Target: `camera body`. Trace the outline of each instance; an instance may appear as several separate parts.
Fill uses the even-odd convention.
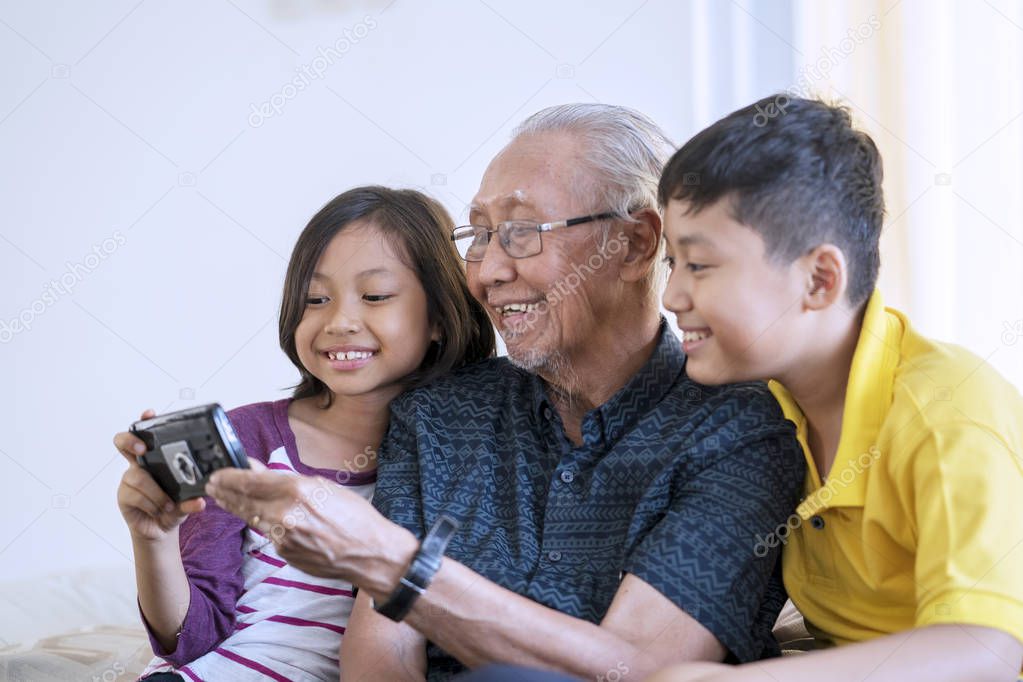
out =
[[[138,464],[147,471],[164,491],[176,502],[204,496],[204,489],[210,475],[220,468],[249,468],[247,456],[224,411],[219,404],[211,404],[170,413],[134,423],[129,430],[146,444],[147,451],[137,457]]]

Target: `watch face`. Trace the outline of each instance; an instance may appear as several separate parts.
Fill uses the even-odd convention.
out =
[[[411,609],[416,598],[426,590],[440,566],[444,551],[452,535],[460,525],[449,516],[441,515],[424,538],[405,575],[400,580],[395,590],[384,604],[379,605],[373,602],[373,608],[379,613],[399,623]]]
[[[446,515],[441,515],[434,524],[422,542],[420,548],[419,555],[433,559],[435,559],[438,563],[449,541],[459,526],[458,522]]]

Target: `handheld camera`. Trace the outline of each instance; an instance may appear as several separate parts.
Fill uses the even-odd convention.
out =
[[[249,468],[247,456],[224,411],[218,403],[174,412],[135,422],[129,430],[146,444],[147,452],[136,457],[139,465],[149,472],[161,488],[176,502],[204,496],[204,489],[210,475],[220,468]]]

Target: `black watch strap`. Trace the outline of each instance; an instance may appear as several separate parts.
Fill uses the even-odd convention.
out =
[[[397,587],[383,604],[373,604],[376,611],[396,622],[401,622],[411,609],[415,601],[427,588],[440,567],[445,550],[452,536],[459,526],[458,522],[446,515],[441,515],[424,538],[405,575],[401,578]]]

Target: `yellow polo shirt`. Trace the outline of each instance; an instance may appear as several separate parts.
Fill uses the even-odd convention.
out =
[[[915,332],[901,313],[884,307],[878,291],[869,300],[851,367],[837,459],[822,483],[807,446],[805,418],[789,393],[777,381],[770,384],[787,417],[795,423],[809,466],[803,503],[776,536],[785,544],[782,561],[785,586],[812,633],[826,644],[846,644],[930,624],[953,623],[989,626],[1023,639],[1023,397],[986,362],[960,347],[928,340]]]

